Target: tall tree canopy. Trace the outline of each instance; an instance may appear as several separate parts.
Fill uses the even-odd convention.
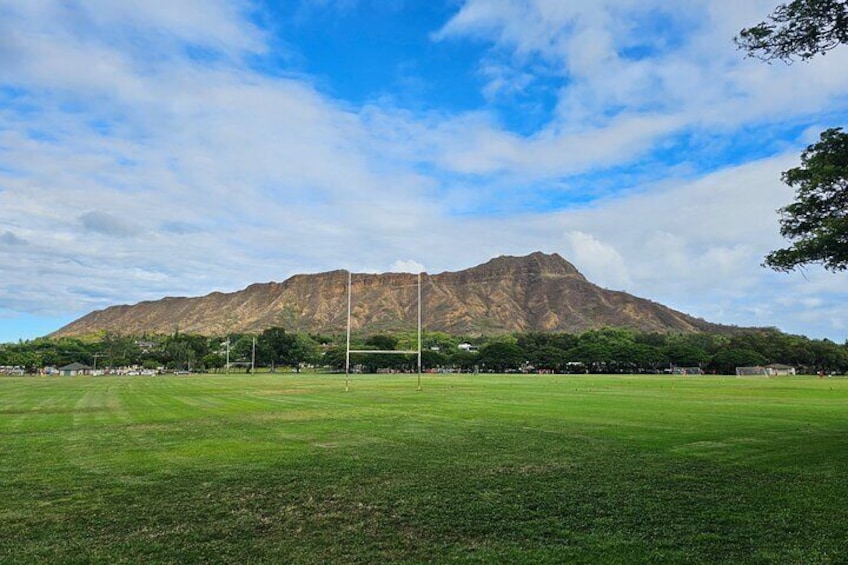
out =
[[[752,27],[741,30],[734,40],[741,50],[747,51],[748,55],[767,61],[778,59],[787,62],[793,61],[795,57],[805,60],[826,52],[841,44],[848,43],[848,0],[795,0],[789,3],[779,5],[766,20]]]
[[[787,271],[808,263],[820,263],[831,271],[845,270],[848,266],[848,133],[843,132],[841,128],[832,128],[822,133],[819,142],[808,147],[802,154],[802,166],[783,172],[783,182],[796,189],[795,202],[781,209],[780,228],[781,234],[794,243],[790,247],[774,251],[767,255],[764,265],[776,270]]]
[[[296,340],[296,335],[287,333],[282,327],[271,327],[266,329],[260,334],[257,345],[261,361],[267,363],[271,363],[272,369],[278,365],[288,365],[293,364],[291,353],[295,346]]]
[[[802,155],[802,166],[783,172],[783,182],[796,189],[796,202],[779,210],[781,234],[792,242],[790,247],[773,251],[765,257],[764,265],[780,271],[789,271],[806,264],[819,263],[832,272],[848,269],[848,164],[848,134],[843,133],[841,128],[832,128],[823,132],[819,142],[808,147]],[[734,41],[750,55],[766,61],[777,59],[790,63],[796,57],[807,60],[848,42],[848,0],[795,0],[778,6],[768,19],[751,28],[743,29]]]

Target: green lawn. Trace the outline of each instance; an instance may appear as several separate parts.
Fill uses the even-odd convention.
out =
[[[343,376],[282,374],[252,376],[0,378],[0,563],[624,563],[848,563],[848,380],[805,378],[424,375],[422,392],[416,392],[415,376],[356,376],[345,394]]]

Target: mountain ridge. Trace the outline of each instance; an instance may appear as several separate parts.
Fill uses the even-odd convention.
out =
[[[488,335],[521,331],[559,331],[575,333],[607,326],[659,332],[723,332],[732,328],[714,324],[625,292],[604,289],[590,282],[575,266],[557,254],[534,253],[519,257],[504,255],[467,269],[430,275],[421,273],[423,329],[465,335]],[[106,331],[124,335],[181,332],[211,335],[260,332],[267,327],[281,326],[290,331],[337,333],[346,330],[348,273],[342,269],[313,274],[296,274],[282,282],[255,283],[233,293],[213,292],[201,297],[169,297],[126,305],[117,305],[89,313],[54,332],[51,337],[74,336]],[[357,331],[393,331],[417,327],[417,275],[405,273],[357,274],[351,275],[352,289],[351,327]]]

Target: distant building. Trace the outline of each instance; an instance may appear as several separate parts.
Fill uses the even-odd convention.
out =
[[[58,368],[59,372],[62,376],[70,376],[83,375],[90,374],[91,368],[86,365],[76,362]]]

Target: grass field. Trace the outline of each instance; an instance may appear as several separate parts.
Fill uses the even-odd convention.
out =
[[[253,375],[249,376],[0,378],[0,563],[704,563],[848,563],[848,380],[804,378],[545,376],[424,376],[422,393],[415,390],[415,376],[356,376],[348,394],[339,375]]]

